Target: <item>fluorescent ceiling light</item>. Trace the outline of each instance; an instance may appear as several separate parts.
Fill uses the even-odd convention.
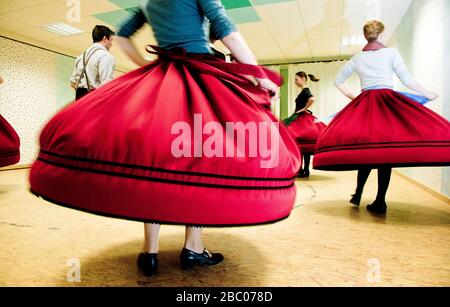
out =
[[[84,32],[84,31],[75,27],[62,23],[58,23],[56,24],[52,24],[43,26],[42,29],[56,34],[62,36],[67,36],[79,34]]]
[[[359,45],[365,45],[366,43],[365,37],[362,35],[360,36],[356,36],[344,37],[342,41],[342,46],[346,46]]]

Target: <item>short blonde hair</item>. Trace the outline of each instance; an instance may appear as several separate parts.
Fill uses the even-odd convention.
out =
[[[385,28],[384,24],[382,22],[375,20],[374,20],[367,22],[364,26],[363,31],[364,29],[364,35],[367,41],[371,42],[377,40],[380,34],[384,32]]]

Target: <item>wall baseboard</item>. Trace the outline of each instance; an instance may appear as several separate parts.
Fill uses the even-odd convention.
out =
[[[2,168],[0,168],[0,172],[3,171],[8,171],[15,170],[26,169],[31,168],[31,164],[27,164],[25,165],[15,165]]]
[[[421,189],[437,198],[447,203],[448,204],[450,204],[450,199],[449,197],[430,188],[421,183],[402,173],[398,171],[394,170],[394,174],[395,173],[405,180]]]

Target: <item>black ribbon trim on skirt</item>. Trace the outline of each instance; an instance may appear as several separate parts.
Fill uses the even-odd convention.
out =
[[[117,173],[109,171],[89,169],[80,167],[70,166],[46,160],[42,158],[38,158],[38,161],[49,164],[54,166],[78,171],[91,173],[118,177],[132,179],[163,183],[184,185],[189,186],[193,186],[215,188],[231,189],[240,190],[280,190],[292,188],[295,184],[295,182],[285,186],[270,187],[254,186],[241,186],[223,185],[203,183],[183,181],[166,179],[157,178],[145,176],[132,175],[128,174]]]
[[[391,168],[395,168],[418,167],[441,167],[450,166],[450,162],[410,162],[406,163],[389,163],[381,164],[383,163],[361,164],[349,164],[333,165],[333,164],[317,166],[313,166],[313,169],[317,170],[326,171],[354,171],[362,169],[368,169]]]
[[[290,181],[295,180],[296,176],[289,178],[272,178],[244,177],[216,174],[196,172],[179,171],[153,167],[136,165],[110,161],[98,160],[71,156],[67,156],[46,151],[41,149],[41,152],[50,156],[54,156],[60,158],[76,161],[92,163],[103,165],[123,167],[134,169],[138,169],[163,173],[182,175],[197,176],[214,178],[225,179],[230,179],[248,181]]]
[[[21,154],[20,153],[20,150],[17,150],[17,151],[5,153],[0,153],[0,157],[4,158],[5,157],[11,157],[17,155]]]
[[[320,153],[333,151],[352,150],[366,150],[384,148],[399,148],[428,147],[435,148],[446,147],[450,146],[450,141],[412,141],[410,142],[387,142],[371,143],[349,144],[337,145],[325,147],[316,150],[316,153]],[[441,143],[441,145],[433,144],[434,143]],[[377,146],[373,148],[369,146]],[[448,144],[442,144],[446,142]],[[375,145],[381,145],[380,147]],[[346,147],[348,148],[341,148]]]

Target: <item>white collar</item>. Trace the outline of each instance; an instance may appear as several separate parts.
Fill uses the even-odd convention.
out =
[[[99,43],[95,43],[89,48],[91,49],[95,48],[99,48],[103,50],[108,52],[108,51],[105,46]]]

